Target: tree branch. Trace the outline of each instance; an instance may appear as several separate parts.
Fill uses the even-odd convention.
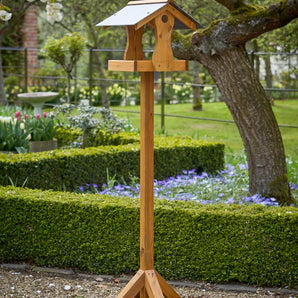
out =
[[[286,1],[280,1],[279,3],[272,5],[267,8],[255,13],[251,14],[251,16],[243,14],[243,19],[239,18],[239,22],[232,28],[228,37],[227,42],[232,45],[242,44],[253,39],[266,32],[282,27],[286,25],[294,19],[298,17],[298,0],[290,0]]]
[[[217,2],[229,9],[231,11],[235,9],[235,5],[241,3],[239,4],[243,4],[243,1],[231,0],[214,0]]]
[[[200,30],[193,35],[192,42],[201,53],[213,55],[229,49],[234,46],[241,45],[259,36],[264,33],[284,26],[294,19],[298,17],[298,0],[284,0],[268,7],[264,6],[248,5],[243,2],[245,1],[237,2],[237,10],[234,6],[229,16],[225,19],[216,21],[204,30]],[[217,0],[216,1],[231,8],[234,4],[236,5],[235,1]]]

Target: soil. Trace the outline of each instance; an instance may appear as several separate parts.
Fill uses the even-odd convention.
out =
[[[121,276],[99,275],[88,274],[71,270],[67,270],[32,266],[25,264],[0,264],[0,297],[116,297],[132,277],[125,275]],[[183,281],[169,282],[169,283],[181,297],[189,298],[206,297],[276,297],[298,298],[298,291],[284,288],[264,288],[244,285],[242,284],[214,284],[203,282],[192,283]]]

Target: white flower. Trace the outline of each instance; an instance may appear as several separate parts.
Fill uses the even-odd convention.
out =
[[[20,129],[23,130],[25,129],[25,124],[24,123],[20,123]]]
[[[0,19],[3,21],[7,21],[11,19],[12,15],[12,14],[7,12],[6,10],[0,10]]]

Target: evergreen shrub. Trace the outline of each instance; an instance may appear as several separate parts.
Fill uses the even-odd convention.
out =
[[[298,210],[294,207],[269,207],[258,205],[243,206],[235,205],[201,205],[189,202],[160,200],[155,199],[155,254],[155,268],[165,279],[207,280],[213,282],[224,282],[235,281],[264,286],[275,286],[297,288],[298,284],[297,273],[297,259]],[[0,187],[0,262],[32,262],[40,266],[52,266],[74,268],[99,274],[135,273],[139,267],[139,200],[96,195],[34,190],[10,187]]]
[[[140,152],[139,137],[135,135],[123,133],[109,137],[115,145],[94,147],[90,147],[82,149],[70,149],[12,155],[0,154],[0,185],[10,185],[12,180],[21,183],[27,181],[26,186],[30,188],[62,190],[68,190],[72,191],[78,186],[87,183],[94,183],[101,185],[107,182],[107,169],[110,176],[119,179],[123,178],[129,180],[132,176],[139,177],[140,169]],[[180,174],[185,170],[198,169],[198,171],[205,171],[209,173],[214,173],[224,167],[224,145],[220,143],[214,143],[183,138],[156,137],[154,150],[155,160],[154,178],[160,180]]]

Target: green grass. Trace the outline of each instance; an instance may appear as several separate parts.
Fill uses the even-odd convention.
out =
[[[237,128],[234,123],[230,123],[218,122],[206,120],[188,119],[172,117],[165,117],[165,134],[170,136],[177,135],[187,135],[193,138],[202,139],[212,141],[221,141],[226,144],[226,152],[239,152],[243,150],[243,144]],[[233,120],[231,115],[225,103],[222,102],[218,103],[203,103],[203,111],[192,111],[192,104],[187,104],[165,105],[165,114],[214,119],[229,120]],[[298,126],[298,100],[284,100],[280,101],[275,101],[273,108],[275,114],[279,125],[287,125]],[[285,148],[286,154],[298,160],[298,128],[286,128],[280,127],[281,132]],[[113,107],[112,110],[123,110],[124,112],[113,112],[120,117],[128,117],[135,128],[140,128],[140,114],[126,112],[127,111],[140,111],[140,106],[130,106],[126,107]],[[155,105],[155,113],[154,124],[155,134],[161,134],[161,116],[156,114],[161,113],[161,105]]]

